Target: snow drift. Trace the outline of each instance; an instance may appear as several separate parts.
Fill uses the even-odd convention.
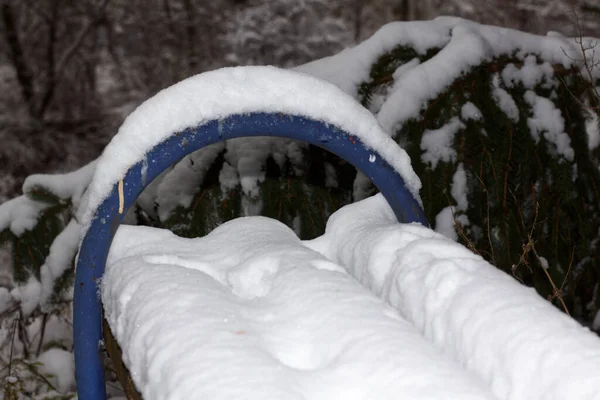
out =
[[[581,400],[596,399],[600,391],[600,339],[536,294],[450,239],[417,224],[399,225],[382,195],[342,208],[331,217],[325,236],[304,243],[284,224],[261,217],[246,217],[226,223],[202,239],[181,239],[168,231],[142,227],[120,227],[113,246],[101,289],[107,319],[124,351],[123,358],[145,399],[185,399],[194,397],[263,399],[267,398],[330,399],[494,399],[519,400],[576,398]]]

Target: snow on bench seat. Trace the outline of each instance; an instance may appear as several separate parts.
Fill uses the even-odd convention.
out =
[[[520,284],[507,274],[497,269],[462,245],[417,224],[398,224],[388,204],[380,194],[361,202],[343,207],[329,218],[325,235],[306,244],[325,255],[331,260],[345,266],[349,273],[394,307],[428,339],[466,368],[480,376],[499,399],[514,400],[570,399],[585,400],[600,399],[600,339],[595,334],[555,308],[532,289]]]
[[[476,375],[465,370],[429,343],[410,323],[345,272],[343,268],[305,246],[289,228],[276,221],[261,217],[246,217],[224,224],[202,239],[182,239],[169,231],[143,227],[120,226],[111,250],[101,288],[105,314],[115,337],[123,349],[123,359],[145,400],[162,399],[345,399],[495,399]]]

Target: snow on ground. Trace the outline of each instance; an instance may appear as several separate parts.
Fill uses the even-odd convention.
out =
[[[575,398],[579,400],[600,398],[600,340],[595,334],[555,308],[532,289],[522,285],[458,243],[417,224],[398,224],[390,207],[380,194],[361,202],[346,206],[330,217],[325,235],[305,244],[325,255],[332,261],[344,266],[350,274],[395,308],[429,340],[468,370],[479,376],[499,399],[519,400]]]
[[[462,369],[441,351],[430,345],[410,323],[345,272],[343,268],[303,245],[294,233],[282,223],[262,217],[247,217],[226,223],[201,239],[182,239],[167,231],[144,227],[121,226],[114,241],[102,285],[102,295],[106,316],[124,352],[124,359],[144,399],[240,398],[249,399],[495,399],[475,374]]]

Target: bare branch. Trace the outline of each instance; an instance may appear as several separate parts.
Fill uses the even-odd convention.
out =
[[[79,33],[75,39],[72,44],[63,54],[61,58],[57,64],[57,71],[62,71],[73,55],[74,55],[94,26],[100,21],[102,13],[108,4],[109,4],[110,0],[103,0],[102,4],[99,7],[92,19]]]
[[[17,79],[19,83],[24,101],[26,102],[29,113],[35,119],[39,118],[35,105],[34,92],[34,83],[33,74],[30,66],[25,59],[25,54],[17,28],[15,11],[7,1],[3,1],[1,8],[2,19],[5,29],[4,29],[6,40],[9,46],[9,55],[17,74]]]

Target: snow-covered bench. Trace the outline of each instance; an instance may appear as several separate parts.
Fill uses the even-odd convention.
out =
[[[102,339],[101,304],[97,293],[112,240],[127,210],[146,186],[169,166],[191,152],[216,142],[243,136],[274,136],[300,140],[319,146],[336,154],[352,164],[369,178],[386,198],[399,221],[426,223],[418,195],[420,183],[410,165],[410,158],[381,128],[373,116],[353,99],[331,84],[299,73],[268,67],[245,67],[218,70],[190,78],[163,91],[147,101],[128,117],[99,160],[92,181],[83,201],[79,218],[84,226],[84,235],[78,256],[75,283],[74,330],[76,373],[79,398],[84,399],[101,399],[105,397],[102,359],[97,348]],[[125,339],[117,333],[116,338],[121,344]]]
[[[118,231],[107,265],[102,292],[106,316],[121,346],[132,377],[145,399],[437,399],[524,400],[565,399],[592,400],[600,396],[600,339],[529,289],[453,240],[418,224],[399,224],[390,206],[380,194],[343,208],[330,216],[324,236],[301,242],[292,230],[277,221],[261,217],[240,218],[224,224],[202,239],[183,239],[165,230],[125,226]]]
[[[123,358],[137,387],[145,399],[323,399],[478,399],[493,400],[492,394],[475,374],[466,371],[426,340],[414,326],[358,282],[340,266],[311,248],[311,242],[303,243],[290,228],[277,221],[262,217],[244,217],[225,223],[203,238],[189,239],[177,237],[169,231],[143,227],[123,226],[117,234],[107,265],[102,291],[105,314],[114,335],[123,349]]]
[[[369,112],[331,85],[297,73],[264,67],[224,69],[191,78],[162,92],[145,103],[128,118],[99,161],[79,219],[86,225],[76,270],[74,328],[78,392],[80,400],[105,398],[99,343],[102,338],[101,307],[98,290],[99,279],[105,315],[136,386],[146,399],[233,398],[256,399],[397,399],[597,399],[600,395],[600,339],[537,295],[462,246],[421,225],[399,222],[426,222],[418,200],[419,181],[412,170],[408,156],[381,129]],[[244,134],[282,136],[308,141],[338,154],[364,172],[383,193],[339,210],[329,219],[325,235],[302,243],[290,229],[275,221],[255,216],[231,221],[201,239],[181,239],[167,231],[138,227],[118,227],[124,215],[141,190],[170,164],[202,146]]]

